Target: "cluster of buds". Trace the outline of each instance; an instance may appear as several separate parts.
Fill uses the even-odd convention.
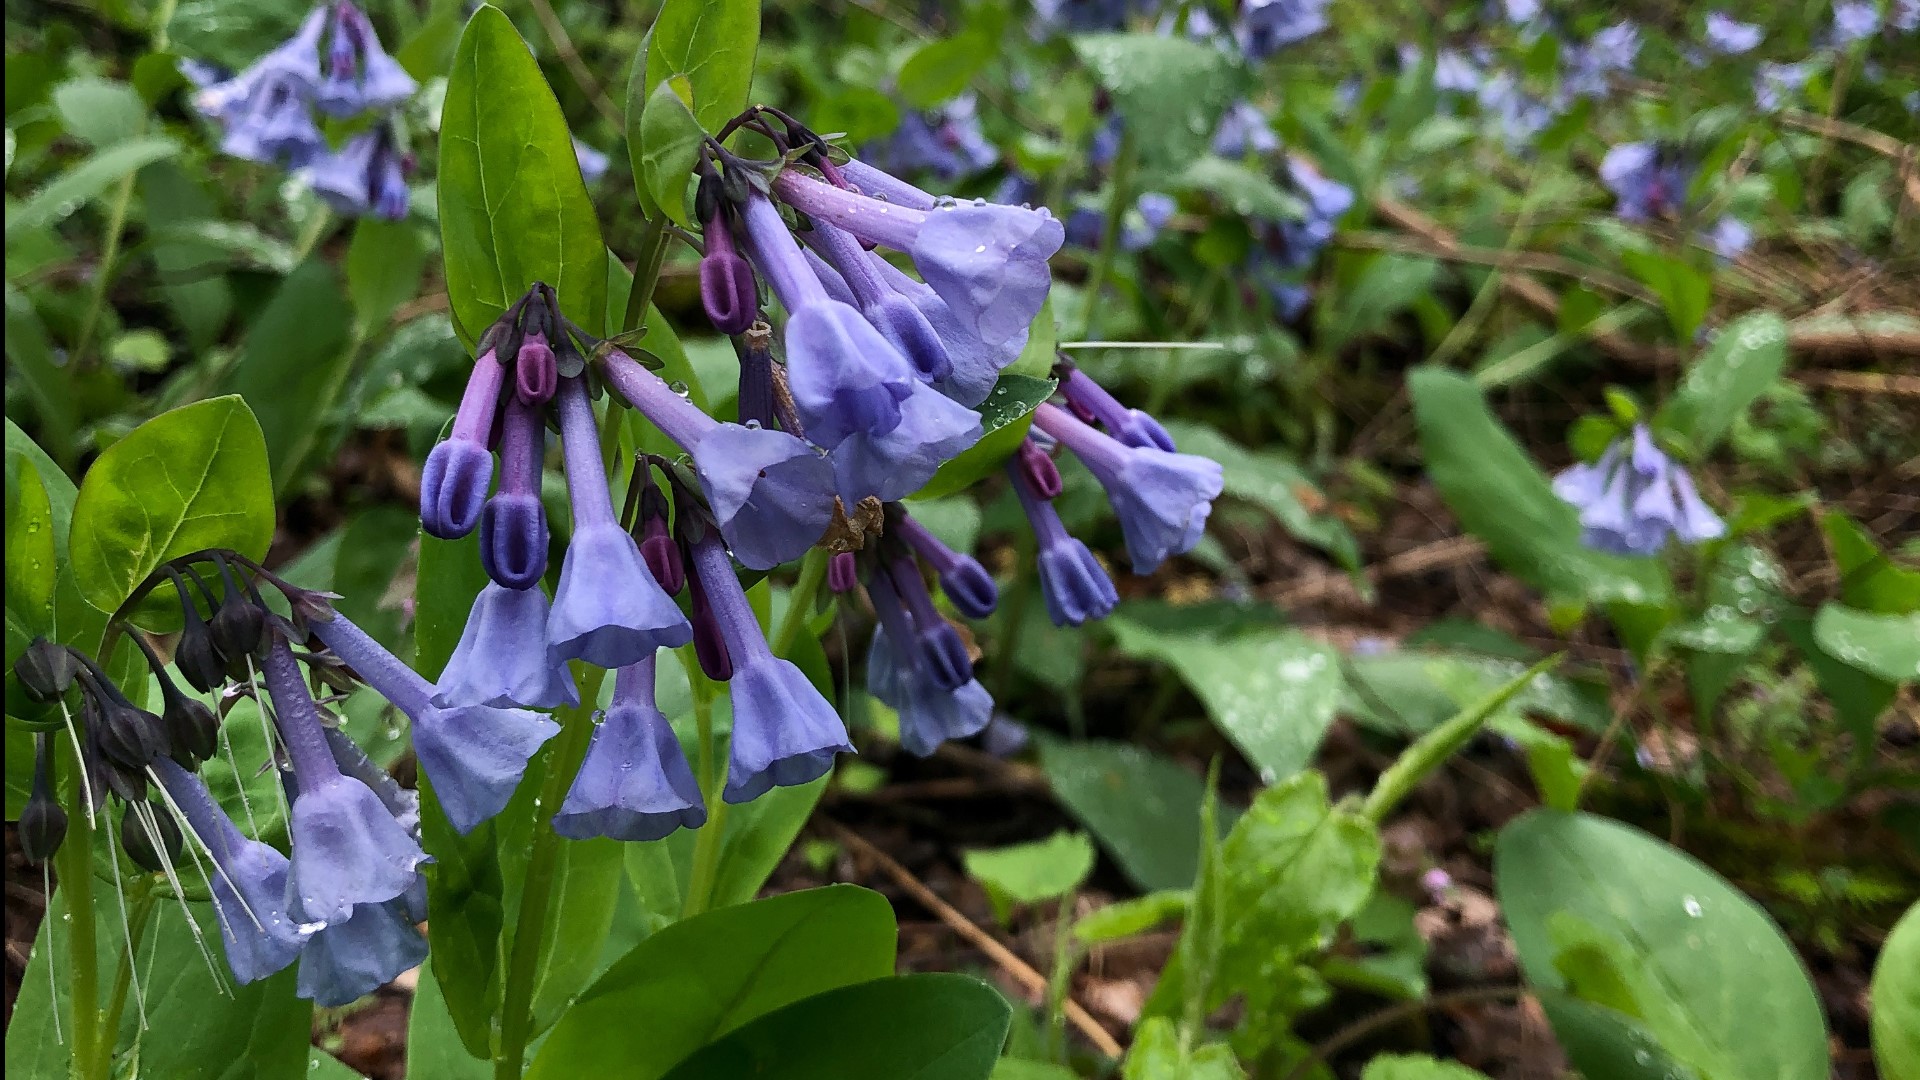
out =
[[[209,551],[168,562],[135,593],[114,625],[153,589],[171,584],[179,604],[181,628],[170,663],[139,630],[129,631],[161,696],[158,715],[131,702],[95,660],[70,647],[36,640],[15,664],[14,673],[24,695],[60,719],[36,737],[35,783],[22,817],[22,847],[33,860],[49,859],[63,842],[69,821],[56,800],[53,743],[63,725],[77,757],[79,806],[113,832],[110,800],[123,805],[119,844],[135,867],[168,875],[178,896],[183,862],[204,876],[231,972],[238,983],[255,982],[298,962],[298,993],[323,1005],[345,1005],[422,961],[427,945],[416,925],[426,918],[417,796],[401,787],[331,722],[324,704],[365,682],[422,726],[442,724],[427,682],[328,605],[324,596],[292,587],[233,552]],[[242,697],[254,697],[268,732],[269,767],[286,799],[287,855],[275,846],[241,791],[245,829],[229,815],[198,773],[201,763],[220,754],[243,776],[219,716],[199,695],[213,695],[225,707]],[[491,710],[457,720],[481,733],[511,729],[516,719],[552,732],[553,722],[535,713]],[[260,595],[262,581],[281,591],[291,615],[276,613]]]
[[[393,113],[414,94],[416,83],[382,46],[367,15],[349,0],[334,0],[312,9],[293,36],[236,75],[200,61],[183,61],[182,72],[195,85],[194,106],[222,129],[221,151],[237,158],[300,170],[316,192],[342,214],[397,220],[406,217],[409,197],[406,180],[415,163],[404,147]],[[321,132],[319,118],[342,120],[368,116],[374,119],[335,150]]]

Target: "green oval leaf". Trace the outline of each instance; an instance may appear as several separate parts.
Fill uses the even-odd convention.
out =
[[[642,941],[588,988],[548,1034],[528,1074],[531,1080],[554,1080],[584,1076],[619,1076],[627,1080],[655,1080],[702,1046],[762,1016],[814,994],[888,975],[892,972],[896,928],[890,905],[878,893],[838,884],[717,910],[668,926]]]
[[[276,522],[266,443],[259,424],[241,398],[229,395],[177,408],[146,422],[104,452],[84,476],[74,505],[70,536],[71,557],[80,594],[101,611],[114,612],[161,562],[205,548],[228,548],[255,559],[264,557]]]
[[[58,569],[50,498],[37,470],[24,455],[9,455],[7,465],[8,510],[5,531],[5,566],[7,637],[6,655],[9,666],[17,658],[16,631],[20,650],[34,635],[50,635],[53,631],[53,601]]]
[[[788,1080],[988,1080],[1011,1022],[1011,1009],[1000,993],[979,979],[957,974],[920,974],[879,979],[820,994],[763,1017],[687,1059],[668,1074],[669,1080],[733,1080],[753,1076],[776,1076]]]
[[[1839,604],[1831,603],[1821,606],[1814,623],[1814,639],[1824,652],[1850,666],[1891,682],[1911,682],[1920,679],[1920,613],[1887,615],[1865,612]]]
[[[691,108],[700,125],[711,133],[747,107],[760,28],[759,0],[665,0],[649,34],[644,69],[643,100],[649,100],[659,85],[676,76],[685,76],[692,93]]]
[[[1008,372],[1002,375],[986,399],[975,409],[981,416],[983,435],[976,444],[943,465],[920,491],[910,497],[915,500],[934,499],[961,491],[992,472],[1016,451],[1029,430],[1033,411],[1052,394],[1056,386],[1055,380]]]
[[[993,43],[978,35],[964,34],[951,38],[930,42],[920,47],[902,66],[897,79],[897,86],[902,97],[910,106],[920,109],[932,108],[960,94],[974,77],[995,54]]]
[[[693,227],[686,205],[686,188],[697,162],[704,133],[699,122],[688,107],[683,94],[692,92],[684,76],[677,76],[660,84],[651,94],[640,124],[640,168],[647,190],[657,205],[674,221],[684,227]]]
[[[1709,453],[1747,408],[1779,378],[1787,360],[1787,325],[1776,313],[1763,311],[1740,318],[1724,328],[1702,356],[1694,363],[1653,421],[1657,430],[1683,444],[1689,455],[1696,458]]]
[[[457,327],[468,344],[535,282],[544,281],[556,288],[563,311],[580,326],[603,325],[606,279],[603,244],[593,203],[582,179],[566,120],[538,65],[508,18],[495,7],[483,6],[474,14],[461,38],[447,88],[440,139],[439,209],[448,295]]]
[[[1876,1060],[1886,1080],[1920,1080],[1920,904],[1916,904],[1903,916],[1886,939],[1878,960],[1870,990],[1872,1042]]]
[[[1707,1080],[1823,1080],[1829,1071],[1825,1023],[1813,988],[1792,947],[1765,912],[1705,865],[1636,829],[1594,816],[1538,810],[1513,821],[1499,835],[1495,857],[1496,889],[1526,975],[1534,987],[1565,993],[1634,1022],[1615,1026],[1624,1033],[1636,1024],[1666,1053]],[[1593,1047],[1611,1045],[1608,1038],[1567,1041],[1575,1064],[1588,1076],[1618,1075]]]
[[[6,215],[5,234],[9,243],[18,234],[57,223],[72,214],[76,209],[105,192],[110,185],[131,175],[144,166],[177,154],[181,148],[174,140],[163,137],[142,137],[119,142],[96,152],[59,176]]]
[[[1220,116],[1235,95],[1239,80],[1227,56],[1212,45],[1150,33],[1104,33],[1076,36],[1072,42],[1074,50],[1110,95],[1135,138],[1143,167],[1149,170],[1179,168],[1204,152]]]

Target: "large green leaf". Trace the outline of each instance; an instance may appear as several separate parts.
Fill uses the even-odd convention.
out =
[[[1870,995],[1873,1051],[1885,1080],[1920,1080],[1920,903],[1909,909],[1885,940],[1876,965]]]
[[[1200,811],[1205,789],[1200,779],[1171,761],[1128,744],[1092,741],[1067,743],[1049,740],[1041,743],[1041,764],[1054,790],[1069,812],[1092,832],[1134,882],[1146,890],[1186,889],[1193,883],[1200,856]]]
[[[471,1055],[465,1047],[450,1015],[432,964],[422,966],[408,1014],[406,1057],[408,1076],[422,1080],[490,1080],[494,1075],[491,1063]]]
[[[1741,317],[1723,329],[1704,354],[1691,367],[1654,419],[1655,428],[1683,445],[1690,457],[1699,458],[1710,452],[1748,407],[1779,379],[1787,359],[1787,329],[1784,320],[1768,310]]]
[[[644,940],[591,985],[545,1037],[529,1072],[529,1080],[557,1080],[579,1076],[619,1076],[627,1080],[655,1080],[695,1050],[755,1019],[814,994],[886,976],[892,973],[896,929],[890,905],[876,893],[840,884],[723,908],[665,927]]]
[[[661,83],[651,94],[640,123],[640,178],[654,203],[673,221],[684,227],[693,225],[686,202],[686,189],[697,163],[705,134],[683,96],[692,92],[684,76],[676,76]]]
[[[347,300],[331,264],[318,258],[305,262],[285,279],[249,330],[239,359],[233,368],[225,389],[242,397],[257,418],[266,437],[276,490],[283,491],[297,475],[350,372],[349,323],[342,317]]]
[[[10,666],[20,653],[15,647],[16,632],[21,638],[21,648],[34,636],[54,633],[53,605],[58,573],[52,510],[45,484],[25,455],[7,455],[7,517],[5,525],[5,569],[7,637],[6,662]]]
[[[1182,167],[1204,152],[1221,114],[1234,98],[1238,80],[1226,55],[1212,45],[1153,33],[1106,33],[1076,36],[1072,46],[1099,83],[1112,95],[1114,106],[1127,125],[1143,166],[1149,171]]]
[[[1909,682],[1920,680],[1920,612],[1903,615],[1884,615],[1861,611],[1840,604],[1830,603],[1822,606],[1815,619],[1813,630],[1815,640],[1827,654],[1870,675],[1893,682]]]
[[[1109,624],[1122,651],[1168,663],[1203,703],[1213,721],[1270,783],[1307,767],[1332,721],[1343,694],[1344,682],[1334,649],[1295,631],[1246,634],[1224,639],[1203,635],[1177,635],[1152,632],[1118,617]]]
[[[86,474],[74,503],[69,544],[76,580],[83,598],[102,611],[115,611],[161,562],[202,549],[228,548],[254,559],[263,558],[275,527],[275,514],[266,443],[259,423],[239,396],[224,396],[175,409],[146,422],[102,453]]]
[[[1485,542],[1496,559],[1535,586],[1558,596],[1663,607],[1670,599],[1671,586],[1655,562],[1599,554],[1581,546],[1578,513],[1554,493],[1548,481],[1492,414],[1480,392],[1469,379],[1448,371],[1424,367],[1410,374],[1409,383],[1429,475],[1465,528]]]
[[[1011,1022],[1011,1009],[1000,993],[979,979],[957,974],[923,974],[883,978],[819,994],[762,1017],[690,1057],[667,1074],[671,1080],[736,1080],[753,1076],[804,1080],[988,1080]]]
[[[638,100],[647,101],[659,85],[676,76],[684,76],[691,92],[691,108],[701,127],[713,133],[747,106],[760,30],[760,5],[758,0],[665,0],[649,34],[644,65],[645,80]],[[628,117],[630,134],[637,118]]]
[[[1500,832],[1495,855],[1496,888],[1527,978],[1536,987],[1565,993],[1633,1020],[1666,1052],[1707,1080],[1819,1080],[1829,1074],[1825,1023],[1812,985],[1788,941],[1762,910],[1711,870],[1685,854],[1627,826],[1590,815],[1541,810],[1517,819]],[[1574,1063],[1590,1076],[1616,1075],[1570,1042]]]
[[[535,991],[532,1004],[536,1031],[549,1026],[593,976],[599,964],[602,947],[610,934],[623,873],[623,844],[605,837],[590,840],[562,842],[555,868],[553,892],[535,979]]]
[[[1841,600],[1852,608],[1883,614],[1904,614],[1920,610],[1920,571],[1896,564],[1866,530],[1843,512],[1834,509],[1822,515],[1820,521],[1841,579]]]
[[[399,306],[417,297],[425,268],[427,253],[421,232],[410,222],[392,222],[370,217],[357,221],[348,249],[346,265],[347,290],[354,309],[356,335],[364,340],[380,330]]]
[[[580,326],[602,326],[606,301],[605,250],[593,204],[582,179],[566,120],[538,65],[508,18],[495,7],[481,6],[466,26],[448,82],[440,138],[439,208],[447,287],[456,326],[469,344],[537,280],[555,287],[563,312]]]

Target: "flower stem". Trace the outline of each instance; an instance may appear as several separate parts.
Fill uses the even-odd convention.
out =
[[[133,884],[129,915],[129,942],[120,959],[103,1028],[105,1032],[117,1032],[134,975],[132,958],[137,957],[151,918],[154,901],[150,876],[142,876]]]
[[[660,273],[669,237],[665,215],[661,214],[647,221],[644,230],[624,314],[623,331],[630,332],[636,330],[645,322]]]
[[[109,215],[103,242],[103,248],[88,304],[81,323],[69,363],[74,364],[85,360],[93,340],[118,256],[133,194],[135,175],[128,175],[119,185],[109,206]]]
[[[551,904],[560,840],[550,825],[588,749],[594,728],[592,716],[598,702],[605,670],[589,667],[582,682],[579,705],[559,711],[563,730],[554,740],[536,807],[532,845],[504,983],[499,1039],[494,1060],[496,1080],[520,1080],[533,1024],[531,1005],[546,932],[547,913]]]
[[[73,1076],[78,1080],[103,1080],[110,1075],[112,1043],[101,1039],[95,909],[93,892],[92,855],[94,830],[78,778],[81,764],[71,744],[62,742],[62,755],[68,757],[67,774],[76,778],[72,785],[68,810],[69,831],[55,857],[70,930],[67,956],[73,1050]]]
[[[688,675],[698,736],[701,779],[708,812],[708,822],[698,831],[687,891],[683,901],[681,918],[689,918],[708,910],[717,876],[719,859],[723,845],[728,805],[722,797],[725,765],[718,758],[712,719],[713,685],[699,666],[693,647],[689,645],[676,651]]]
[[[1118,249],[1124,214],[1129,205],[1129,186],[1137,152],[1135,135],[1130,127],[1123,131],[1110,177],[1110,190],[1100,249],[1085,286],[1078,341],[1091,339],[1099,306],[1099,296],[1110,273]]]
[[[820,588],[826,577],[830,556],[825,549],[816,547],[808,551],[802,562],[796,583],[789,593],[787,609],[769,642],[770,648],[774,655],[784,658],[807,622]]]

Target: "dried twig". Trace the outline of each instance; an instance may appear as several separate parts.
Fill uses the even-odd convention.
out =
[[[824,822],[836,838],[863,857],[873,862],[890,878],[936,916],[1034,994],[1045,995],[1048,985],[1047,978],[941,898],[899,863],[847,826],[829,819]],[[1124,1056],[1124,1048],[1085,1008],[1069,998],[1063,1003],[1067,1019],[1102,1053],[1115,1060]]]
[[[1448,568],[1472,561],[1485,553],[1485,544],[1479,540],[1465,535],[1442,539],[1395,555],[1365,570],[1365,577],[1375,584],[1432,570]],[[1352,588],[1351,577],[1341,574],[1324,574],[1289,587],[1274,597],[1277,604],[1288,606],[1324,599]]]

